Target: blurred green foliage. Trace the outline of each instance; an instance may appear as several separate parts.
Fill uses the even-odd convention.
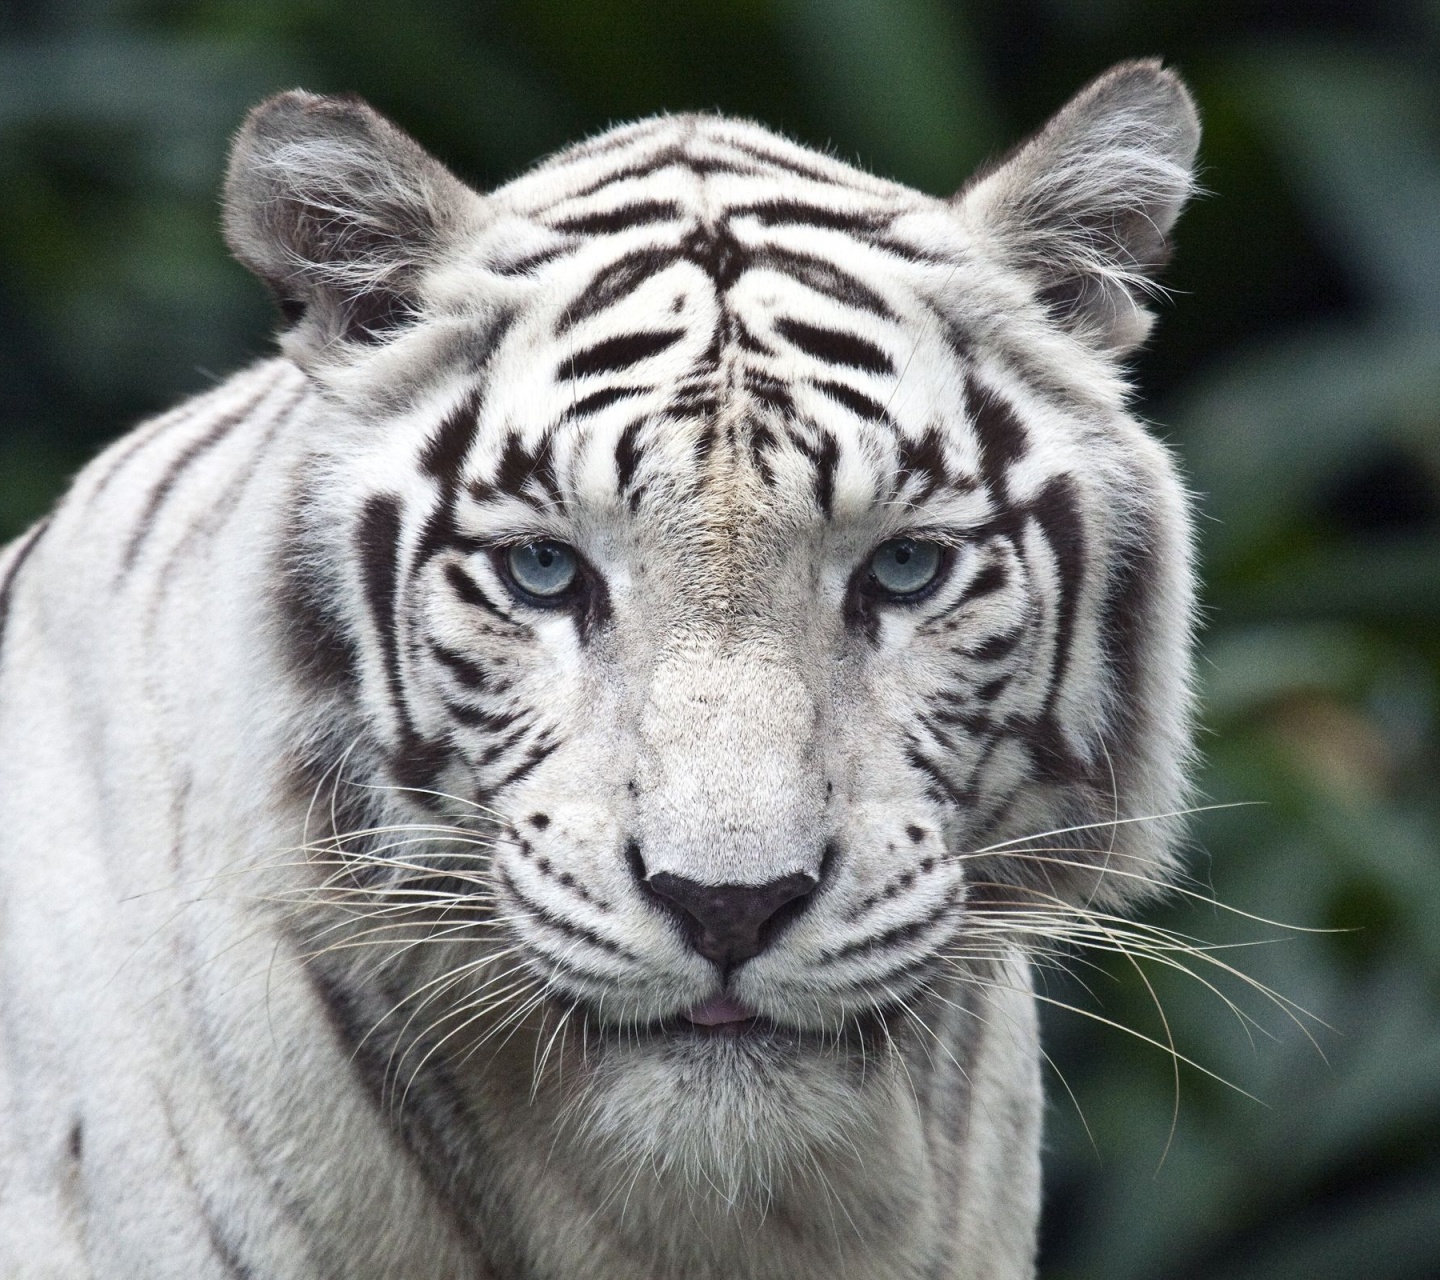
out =
[[[1281,929],[1181,899],[1151,918],[1217,945],[1272,941],[1218,954],[1322,1018],[1313,1043],[1278,1011],[1228,985],[1262,1027],[1248,1032],[1213,992],[1161,969],[1147,972],[1178,1049],[1258,1102],[1187,1066],[1177,1076],[1165,1053],[1077,1014],[1049,1018],[1053,1093],[1043,1267],[1051,1280],[1399,1280],[1440,1275],[1440,818],[1436,789],[1440,671],[1440,4],[1101,0],[445,0],[6,0],[0,33],[0,537],[16,533],[47,506],[76,465],[127,424],[268,350],[269,311],[260,290],[223,254],[215,199],[229,134],[252,102],[280,87],[359,91],[475,182],[492,185],[551,149],[613,120],[664,109],[715,108],[752,116],[895,177],[943,193],[984,157],[1036,125],[1085,79],[1120,57],[1162,52],[1197,89],[1207,127],[1203,200],[1186,216],[1170,281],[1178,295],[1137,369],[1142,410],[1174,444],[1200,497],[1206,586],[1204,798],[1217,807],[1197,819],[1195,884],[1245,912],[1320,933]],[[1044,976],[1048,994],[1162,1040],[1168,1035],[1145,983],[1121,960]]]

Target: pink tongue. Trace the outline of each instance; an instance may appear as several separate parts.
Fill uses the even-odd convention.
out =
[[[754,1012],[728,996],[721,995],[714,997],[693,1007],[682,1015],[695,1025],[710,1027],[745,1021],[756,1016]]]

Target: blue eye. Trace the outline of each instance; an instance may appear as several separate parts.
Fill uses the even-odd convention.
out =
[[[894,597],[912,596],[933,584],[939,575],[944,559],[944,548],[939,544],[905,537],[885,541],[872,554],[869,567],[871,578],[882,591]]]
[[[564,595],[576,582],[579,575],[579,560],[576,552],[564,544],[548,540],[541,540],[510,547],[504,553],[504,564],[512,581],[525,594],[542,599],[552,599]]]

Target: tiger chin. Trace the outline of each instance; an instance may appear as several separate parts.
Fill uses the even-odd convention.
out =
[[[1123,363],[1152,323],[1145,305],[1191,185],[1199,123],[1176,75],[1149,61],[1121,64],[1085,88],[1036,135],[942,200],[879,179],[743,121],[664,116],[619,128],[556,155],[492,194],[477,194],[358,99],[284,93],[256,108],[236,138],[224,197],[227,243],[281,305],[280,353],[137,429],[86,467],[52,515],[0,554],[0,1270],[18,1277],[399,1277],[441,1280],[1019,1280],[1034,1275],[1042,1098],[1030,956],[1162,890],[1174,864],[1190,754],[1192,581],[1188,500],[1166,450],[1131,416]]]

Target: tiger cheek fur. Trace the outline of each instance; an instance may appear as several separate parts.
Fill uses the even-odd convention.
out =
[[[1187,502],[1166,453],[1129,414],[1120,360],[1149,330],[1143,297],[1189,189],[1199,126],[1184,86],[1154,62],[1101,76],[1029,142],[942,202],[718,116],[657,118],[582,143],[487,197],[474,193],[359,100],[285,93],[256,109],[237,139],[226,195],[228,242],[283,304],[283,354],[124,439],[87,469],[51,519],[0,557],[0,954],[13,999],[0,1017],[0,1272],[22,1274],[789,1280],[1015,1280],[1032,1275],[1039,1196],[1039,1055],[1026,949],[1050,912],[1118,909],[1162,887],[1171,867],[1189,750],[1191,583]]]

